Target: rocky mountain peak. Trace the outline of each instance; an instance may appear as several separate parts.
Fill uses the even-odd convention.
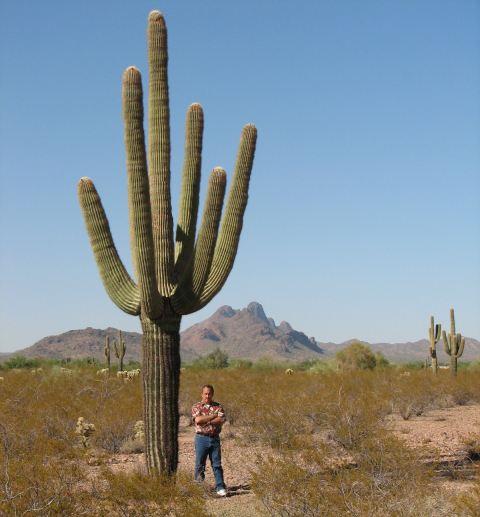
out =
[[[283,321],[279,324],[278,329],[285,333],[288,333],[293,331],[293,329],[289,323],[285,321]]]
[[[254,302],[249,303],[247,307],[247,311],[249,312],[259,319],[266,322],[267,323],[269,323],[263,308],[261,304],[259,303],[254,301]]]
[[[219,308],[213,315],[229,318],[235,315],[237,311],[234,310],[231,306],[225,305]]]

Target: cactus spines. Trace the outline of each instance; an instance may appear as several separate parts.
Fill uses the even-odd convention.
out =
[[[108,370],[110,370],[111,362],[111,349],[110,345],[109,336],[106,336],[105,338],[104,353]]]
[[[441,324],[434,324],[434,318],[432,315],[430,318],[429,339],[430,345],[429,349],[431,360],[433,374],[437,374],[438,370],[438,361],[436,349],[436,345],[439,341],[441,337]]]
[[[450,369],[452,377],[457,375],[457,362],[458,358],[462,356],[464,348],[465,342],[465,338],[459,333],[455,333],[455,325],[454,310],[452,307],[450,310],[450,333],[447,335],[445,331],[443,331],[442,336],[445,351],[450,357]]]
[[[92,180],[83,177],[78,184],[78,194],[91,244],[103,283],[112,301],[125,312],[140,316],[143,333],[142,346],[143,396],[147,467],[151,473],[173,474],[178,465],[178,396],[180,371],[179,334],[181,316],[200,310],[218,293],[229,275],[237,252],[248,195],[249,183],[256,143],[256,128],[249,124],[243,128],[231,186],[223,217],[222,212],[226,183],[226,172],[218,166],[211,173],[201,227],[197,233],[202,144],[204,119],[201,105],[194,103],[187,109],[184,160],[178,219],[174,237],[170,190],[170,146],[167,33],[163,15],[156,10],[149,14],[148,25],[149,95],[148,104],[148,152],[146,147],[143,126],[143,98],[141,74],[135,67],[128,68],[123,75],[122,99],[127,163],[129,216],[134,278],[129,275],[115,248],[106,216]]]
[[[119,362],[119,372],[123,371],[123,362],[126,351],[126,345],[125,340],[124,340],[122,335],[122,331],[119,330],[118,337],[118,341],[114,340],[113,344],[114,344],[115,355],[117,358]]]

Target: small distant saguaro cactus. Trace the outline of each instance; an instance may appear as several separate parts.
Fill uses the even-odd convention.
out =
[[[104,353],[106,359],[106,363],[108,370],[110,370],[111,362],[111,350],[110,345],[109,336],[106,336],[105,338]]]
[[[437,374],[438,370],[438,361],[436,349],[436,345],[439,341],[441,337],[441,324],[434,324],[434,318],[432,315],[430,319],[429,338],[430,345],[429,349],[431,360],[433,374]]]
[[[455,328],[455,323],[454,310],[452,307],[450,310],[450,332],[448,336],[444,329],[442,336],[445,351],[450,357],[450,371],[452,376],[457,376],[457,362],[458,358],[462,356],[464,349],[465,339],[460,333],[456,333]]]
[[[119,362],[119,371],[123,371],[123,362],[126,351],[126,344],[124,339],[123,338],[122,333],[119,329],[118,342],[114,340],[114,346],[115,354]]]
[[[143,332],[142,347],[143,396],[147,467],[150,473],[172,474],[176,471],[178,462],[178,428],[179,418],[178,401],[180,370],[180,323],[182,316],[200,310],[216,295],[224,284],[234,263],[242,227],[256,142],[256,128],[249,124],[243,128],[230,191],[223,217],[222,210],[226,181],[226,172],[218,166],[211,172],[201,228],[196,236],[196,230],[199,196],[203,126],[203,110],[199,104],[192,104],[187,111],[184,161],[178,220],[174,238],[170,190],[170,145],[169,100],[167,73],[167,32],[163,15],[156,10],[149,14],[148,27],[149,93],[148,106],[148,153],[144,142],[142,81],[139,69],[129,67],[123,74],[123,110],[125,129],[131,245],[136,279],[131,278],[118,255],[100,198],[91,179],[84,177],[78,183],[78,193],[91,244],[104,286],[112,301],[125,312],[140,317]]]

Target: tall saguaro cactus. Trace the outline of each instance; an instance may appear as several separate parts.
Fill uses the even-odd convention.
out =
[[[459,333],[455,333],[455,323],[454,310],[452,307],[450,310],[450,333],[448,336],[444,330],[442,336],[445,351],[450,357],[450,369],[452,377],[457,375],[457,362],[458,358],[462,356],[464,348],[465,342],[465,338]]]
[[[199,195],[203,127],[203,112],[200,104],[192,104],[187,111],[185,151],[178,221],[174,240],[170,192],[170,138],[167,69],[167,31],[162,13],[154,11],[149,14],[148,29],[149,84],[148,115],[148,156],[144,140],[142,83],[140,72],[134,67],[127,68],[123,76],[123,109],[125,128],[131,244],[136,280],[131,278],[118,255],[100,199],[92,181],[84,176],[78,183],[78,193],[91,244],[104,286],[112,301],[127,313],[140,316],[143,333],[143,394],[147,465],[150,472],[170,474],[176,471],[178,460],[178,399],[180,370],[179,331],[181,317],[201,309],[217,294],[225,282],[234,263],[242,227],[256,142],[256,128],[250,124],[243,128],[232,182],[226,207],[222,218],[222,209],[227,175],[222,168],[214,168],[210,176],[202,223],[197,237],[196,230]]]
[[[114,347],[115,355],[117,358],[119,362],[119,371],[123,371],[123,362],[126,351],[126,344],[124,339],[123,338],[122,333],[119,329],[118,338],[118,342],[114,340]]]
[[[438,368],[438,360],[436,350],[436,345],[439,341],[441,337],[441,324],[434,324],[434,318],[432,315],[430,319],[429,338],[430,346],[429,348],[432,366],[432,370],[434,374],[437,374]]]

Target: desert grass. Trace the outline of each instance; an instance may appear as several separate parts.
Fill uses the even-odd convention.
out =
[[[198,400],[201,386],[208,382],[215,386],[215,396],[225,406],[232,434],[241,446],[247,447],[252,443],[266,451],[252,468],[254,492],[270,515],[305,515],[468,515],[470,502],[478,499],[478,488],[464,496],[435,495],[432,489],[434,466],[422,462],[418,454],[393,436],[388,427],[388,416],[396,412],[406,419],[429,410],[463,404],[480,403],[480,371],[475,368],[461,371],[455,380],[443,371],[436,377],[425,371],[403,371],[397,368],[368,371],[335,372],[330,370],[296,371],[291,376],[278,369],[237,367],[211,370],[187,369],[181,375],[180,412],[189,419],[191,405]],[[45,366],[41,372],[34,373],[28,368],[4,371],[0,391],[0,513],[18,515],[206,515],[203,490],[182,474],[172,480],[148,478],[143,472],[115,473],[108,468],[108,459],[120,451],[131,450],[135,422],[142,419],[141,380],[126,382],[113,376],[96,376],[96,367],[83,364],[66,372],[57,366]],[[80,416],[96,427],[86,448],[75,432],[76,422]],[[135,444],[134,451],[141,450],[141,444]],[[92,477],[92,464],[97,469]]]

